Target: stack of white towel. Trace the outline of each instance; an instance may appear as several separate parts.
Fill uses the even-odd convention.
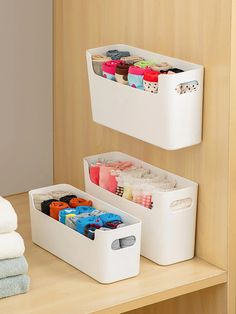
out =
[[[0,298],[6,297],[27,292],[29,288],[29,284],[30,282],[28,274],[27,276],[28,269],[28,265],[24,256],[23,256],[25,249],[24,242],[22,238],[19,233],[15,232],[17,228],[17,216],[14,209],[9,201],[1,197],[0,198]]]

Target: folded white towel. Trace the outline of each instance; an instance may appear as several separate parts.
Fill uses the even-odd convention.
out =
[[[25,250],[24,242],[22,238],[18,233],[14,231],[15,232],[0,234],[0,259],[6,259],[19,257],[23,255]]]
[[[14,209],[9,201],[1,197],[0,198],[0,233],[8,233],[13,231],[16,230],[17,226],[17,216],[14,210]]]

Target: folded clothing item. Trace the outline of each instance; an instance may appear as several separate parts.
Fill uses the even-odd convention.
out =
[[[0,260],[3,259],[7,259],[19,257],[23,255],[25,250],[24,242],[21,236],[17,232],[13,231],[14,232],[8,233],[0,234]]]
[[[73,198],[69,201],[69,205],[71,208],[75,208],[79,206],[92,206],[92,201],[90,200],[86,200],[82,198],[79,198],[75,197],[77,198]]]
[[[139,61],[143,60],[143,58],[139,56],[133,55],[125,57],[121,57],[121,60],[129,64],[133,64]]]
[[[29,276],[24,274],[25,275],[21,275],[9,277],[1,279],[0,280],[0,298],[3,298],[16,295],[21,294],[28,292],[30,284],[30,280]]]
[[[28,264],[24,256],[22,256],[20,257],[8,259],[0,260],[0,279],[8,277],[10,277],[25,274],[28,272]]]
[[[42,202],[46,201],[53,198],[51,194],[49,193],[45,194],[36,194],[33,196],[34,204],[35,208],[38,210],[42,210],[41,203],[42,205]]]
[[[57,199],[55,200],[60,200],[60,198],[61,198],[68,195],[72,195],[73,193],[70,191],[62,191],[64,190],[59,191],[55,190],[57,191],[51,191],[50,193],[52,198]]]
[[[128,51],[111,50],[110,50],[106,52],[106,56],[109,57],[111,57],[112,60],[118,60],[122,58],[122,57],[126,57],[130,56],[130,52]]]
[[[109,57],[107,57],[103,55],[99,55],[97,54],[92,56],[92,63],[94,72],[98,75],[102,76],[102,69],[101,67],[102,63],[107,62],[105,61],[109,61],[112,59]]]
[[[59,212],[64,209],[69,207],[69,205],[67,203],[59,201],[55,201],[57,202],[52,202],[50,205],[50,216],[55,219],[58,220],[59,220]]]
[[[17,228],[17,216],[14,209],[9,201],[2,197],[0,197],[0,233],[8,233],[16,230]]]
[[[41,211],[45,214],[49,216],[50,216],[50,207],[51,203],[57,201],[57,199],[50,199],[43,201],[41,204]]]
[[[60,202],[64,202],[68,204],[69,205],[70,200],[77,197],[76,195],[72,194],[65,196],[60,198],[59,200]]]

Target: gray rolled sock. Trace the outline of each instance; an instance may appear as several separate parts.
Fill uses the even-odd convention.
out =
[[[112,243],[111,247],[113,250],[117,250],[120,249],[120,242],[118,238],[116,241],[115,239]]]
[[[120,239],[120,247],[123,248],[131,246],[135,244],[136,240],[135,236],[130,236]]]

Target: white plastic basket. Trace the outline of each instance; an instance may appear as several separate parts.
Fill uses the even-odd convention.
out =
[[[142,222],[141,254],[153,261],[161,265],[167,265],[190,259],[194,256],[195,238],[196,213],[198,184],[189,180],[160,169],[142,161],[120,152],[111,152],[84,158],[84,166],[85,188],[87,192],[139,218]],[[91,182],[89,174],[89,165],[99,158],[103,158],[111,160],[132,161],[137,166],[141,166],[146,169],[150,169],[153,173],[160,174],[165,174],[177,181],[178,188],[172,191],[166,192],[156,192],[153,198],[153,208],[149,209],[114,194]]]
[[[151,52],[130,46],[124,45],[111,45],[87,50],[87,64],[90,90],[92,111],[93,120],[100,124],[137,138],[152,144],[168,150],[173,150],[201,143],[202,119],[203,70],[203,66],[191,63]],[[127,50],[132,54],[138,55],[144,58],[158,62],[166,61],[174,66],[184,70],[185,72],[172,75],[159,75],[158,94],[153,94],[112,81],[95,74],[92,64],[92,54],[103,54],[110,49]],[[175,89],[177,85],[196,80],[199,84],[197,90],[186,94],[178,94]]]
[[[110,283],[135,276],[139,273],[141,224],[140,220],[74,187],[67,184],[60,184],[30,191],[29,195],[32,237],[33,242],[95,279],[101,283]],[[46,193],[57,190],[70,191],[79,197],[92,200],[95,207],[100,209],[120,215],[124,221],[130,224],[124,227],[108,231],[95,230],[95,240],[88,238],[65,225],[50,217],[35,208],[32,195],[37,194]],[[135,245],[117,250],[112,250],[111,245],[114,240],[124,238],[130,236],[135,236],[136,240]]]

